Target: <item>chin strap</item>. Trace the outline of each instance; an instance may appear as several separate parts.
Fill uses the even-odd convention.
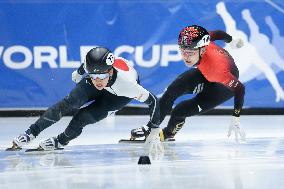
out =
[[[116,71],[113,67],[113,72],[112,76],[109,77],[108,83],[106,87],[108,87],[112,86],[115,81],[117,77],[117,69]]]
[[[199,57],[198,64],[200,62],[201,56],[201,47],[198,48],[199,52]]]
[[[196,66],[200,63],[201,57],[201,49],[200,51],[201,47],[198,47],[198,52],[199,50],[198,54],[199,52],[199,58],[196,64],[195,63],[192,67]]]

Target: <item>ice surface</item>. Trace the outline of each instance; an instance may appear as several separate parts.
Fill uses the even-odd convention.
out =
[[[230,120],[230,116],[199,116],[188,119],[185,125],[176,137],[176,142],[164,144],[165,152],[158,157],[151,157],[152,165],[137,165],[139,156],[145,154],[143,144],[116,144],[120,138],[128,138],[130,130],[148,122],[148,116],[116,116],[86,127],[80,137],[71,142],[65,150],[52,153],[40,153],[8,152],[2,151],[11,144],[11,139],[26,129],[37,118],[0,118],[0,189],[8,189],[19,188],[23,189],[44,188],[61,189],[90,188],[95,189],[99,188],[146,189],[158,188],[231,189],[281,189],[284,185],[284,116],[241,116],[241,124],[246,130],[248,138],[246,143],[236,144],[233,139],[226,139],[227,130]],[[62,120],[44,131],[30,146],[37,146],[39,141],[51,136],[55,136],[64,130],[71,118],[63,118]],[[166,126],[167,120],[164,120],[162,127]]]

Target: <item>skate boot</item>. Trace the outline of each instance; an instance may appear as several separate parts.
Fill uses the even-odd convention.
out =
[[[63,145],[59,143],[58,139],[56,138],[58,137],[52,137],[50,138],[49,138],[41,142],[40,141],[39,148],[40,150],[49,151],[55,150],[59,150],[63,149]]]
[[[146,125],[143,126],[132,130],[131,131],[131,136],[130,140],[136,140],[136,138],[140,138],[145,137],[144,140],[145,140],[150,133],[151,129],[152,128],[150,128]]]
[[[174,134],[170,134],[165,131],[165,129],[162,129],[159,134],[160,138],[161,143],[162,142],[171,141],[175,141],[174,137],[175,135]]]
[[[145,137],[144,140],[147,138],[151,131],[151,128],[145,125],[145,126],[140,127],[132,130],[131,132],[131,136],[130,140],[137,140],[135,139]],[[166,130],[164,129],[163,128],[159,134],[161,143],[162,142],[167,141],[175,141],[174,136],[175,136],[174,134],[170,134],[164,131]]]
[[[29,131],[31,130],[27,130],[27,131],[24,132],[26,133],[21,134],[17,137],[13,139],[13,143],[11,148],[7,148],[6,151],[14,151],[23,149],[21,147],[28,144],[29,143],[34,139],[35,139],[35,136]]]

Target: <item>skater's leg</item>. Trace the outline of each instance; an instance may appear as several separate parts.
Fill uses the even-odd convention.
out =
[[[88,106],[80,110],[73,118],[64,132],[58,135],[58,140],[60,144],[64,145],[68,144],[69,141],[79,136],[82,132],[83,127],[89,124],[92,124],[97,122],[107,117],[109,114],[122,108],[131,101],[131,99],[124,97],[120,97],[107,92],[101,98]]]
[[[205,86],[208,82],[201,73],[198,69],[191,69],[187,71],[178,76],[167,88],[163,95],[160,99],[159,101],[160,109],[160,121],[162,122],[167,114],[169,114],[172,109],[175,100],[179,97],[185,94],[192,94],[199,93],[203,90],[204,84]],[[150,132],[148,124],[147,126],[144,126],[131,130],[131,137],[132,139],[144,137],[147,137]]]
[[[80,107],[97,96],[101,95],[100,94],[100,91],[96,90],[97,89],[88,83],[88,79],[84,79],[79,83],[78,83],[74,89],[62,100],[57,103],[46,110],[44,113],[35,123],[30,126],[30,132],[35,136],[36,136],[42,131],[45,129],[58,121],[64,116],[68,114],[76,113]]]
[[[180,130],[185,122],[186,117],[197,115],[199,112],[198,105],[197,107],[196,96],[195,98],[183,101],[176,105],[174,109],[172,110],[170,119],[167,125],[163,130],[161,138],[162,141],[168,138],[173,138],[176,133]]]
[[[197,96],[192,99],[183,101],[178,104],[173,110],[171,113],[171,116],[167,126],[163,130],[164,135],[166,135],[165,137],[171,137],[175,135],[182,127],[185,122],[186,117],[202,114],[208,111],[221,104],[229,99],[233,97],[233,94],[229,89],[222,85],[217,83],[211,83],[207,85],[206,85],[203,91],[197,95]]]
[[[186,94],[191,94],[198,93],[202,91],[204,86],[208,82],[201,73],[198,69],[191,69],[178,76],[168,87],[165,92],[161,98],[159,102],[160,103],[161,115],[161,122],[163,121],[166,115],[170,113],[171,110],[175,100],[179,97]]]
[[[89,79],[84,79],[79,83],[78,83],[74,89],[62,100],[56,104],[47,109],[45,113],[33,124],[31,125],[29,129],[22,134],[21,134],[13,140],[13,146],[16,147],[20,147],[24,145],[29,143],[32,140],[43,130],[59,120],[63,116],[70,113],[75,112],[84,104],[100,95],[100,92],[90,83]]]

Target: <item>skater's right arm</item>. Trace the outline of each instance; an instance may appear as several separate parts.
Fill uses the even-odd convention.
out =
[[[148,126],[152,128],[159,128],[160,122],[160,110],[159,101],[157,97],[153,94],[147,90],[142,86],[136,82],[129,82],[128,85],[129,92],[129,96],[128,97],[132,98],[148,105],[150,114],[150,119],[147,125]]]
[[[156,96],[149,92],[149,95],[146,101],[143,102],[149,106],[150,114],[150,119],[147,125],[148,127],[153,128],[159,128],[160,122],[160,107],[158,98]]]

